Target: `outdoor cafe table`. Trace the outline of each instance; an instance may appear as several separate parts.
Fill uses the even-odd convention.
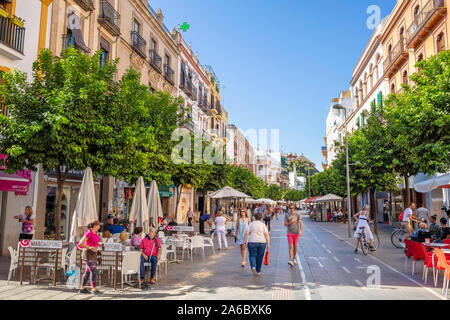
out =
[[[169,262],[170,263],[180,263],[181,260],[178,260],[177,257],[177,248],[181,247],[182,249],[183,245],[184,241],[185,241],[190,238],[186,235],[182,234],[178,235],[174,235],[166,238],[170,245],[171,243],[174,250],[174,260]],[[178,245],[181,244],[181,246]]]
[[[448,247],[450,246],[449,244],[439,243],[428,243],[428,244],[424,242],[425,243],[421,243],[423,244],[427,247],[436,248],[443,248]]]

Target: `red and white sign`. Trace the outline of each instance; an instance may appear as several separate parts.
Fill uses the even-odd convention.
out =
[[[168,231],[172,231],[173,230],[173,226],[167,226],[166,229]]]
[[[24,240],[20,240],[19,245],[21,248],[25,248],[30,247],[30,242],[32,241],[28,240],[22,239]]]

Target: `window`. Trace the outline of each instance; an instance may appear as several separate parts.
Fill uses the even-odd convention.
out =
[[[169,55],[166,54],[165,57],[165,65],[170,67],[170,59]]]
[[[404,29],[403,26],[400,30],[400,39],[402,51],[404,51],[406,47],[406,40],[404,36]]]
[[[138,20],[133,20],[133,31],[139,34],[140,34],[140,24],[136,21]]]
[[[377,98],[378,106],[382,106],[383,104],[383,95],[381,91],[380,91],[377,96]]]
[[[102,67],[103,68],[107,61],[108,62],[110,59],[110,45],[108,41],[107,41],[102,37],[100,40],[100,48],[102,51],[100,58],[100,67]]]
[[[402,83],[408,85],[408,72],[405,70],[403,73],[402,79]]]
[[[444,37],[444,33],[440,33],[437,38],[436,45],[436,49],[437,53],[441,53],[440,52],[445,50],[445,44]]]
[[[391,85],[391,90],[390,91],[391,93],[395,93],[395,85],[393,82]]]
[[[418,22],[417,21],[419,17],[420,11],[420,7],[418,4],[414,9],[414,21]]]
[[[181,86],[185,86],[186,84],[186,74],[185,63],[183,62],[181,63],[181,67],[180,84]]]
[[[152,38],[150,42],[150,50],[153,51],[151,52],[156,51],[156,41]]]

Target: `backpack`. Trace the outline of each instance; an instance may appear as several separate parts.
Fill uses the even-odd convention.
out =
[[[403,221],[404,215],[404,210],[400,215],[398,219],[400,220],[398,221]]]

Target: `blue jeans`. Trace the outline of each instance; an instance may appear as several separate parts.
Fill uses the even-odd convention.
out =
[[[155,256],[150,257],[146,260],[141,254],[140,267],[140,275],[141,279],[144,279],[145,277],[145,270],[144,263],[146,262],[150,262],[151,266],[151,278],[154,278],[156,274],[157,264],[157,257]]]
[[[266,243],[248,243],[248,245],[249,259],[251,268],[256,268],[257,273],[261,272],[261,268],[264,257],[266,247]]]

